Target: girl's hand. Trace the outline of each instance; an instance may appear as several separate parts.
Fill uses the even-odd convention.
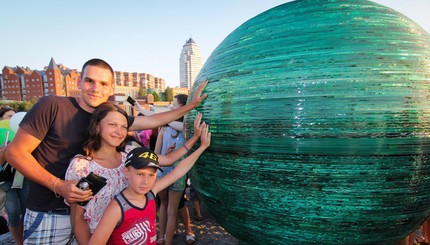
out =
[[[197,115],[194,121],[194,135],[192,136],[198,137],[196,138],[200,137],[202,128],[201,127],[201,123],[202,113],[197,113]]]
[[[200,138],[201,144],[202,147],[208,148],[210,146],[211,140],[211,133],[209,131],[209,125],[207,125],[204,123],[202,123],[201,126],[202,126],[202,130]]]

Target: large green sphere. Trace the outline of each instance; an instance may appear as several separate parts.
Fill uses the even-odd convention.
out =
[[[366,0],[302,0],[284,4],[267,11],[247,21],[228,36],[211,54],[198,77],[194,89],[203,79],[209,81],[205,91],[209,96],[196,111],[202,112],[205,121],[210,122],[213,142],[211,146],[201,157],[191,172],[192,183],[201,191],[204,203],[224,228],[246,244],[390,244],[401,239],[419,227],[430,211],[430,35],[406,17],[388,8]],[[193,112],[186,119],[186,129],[192,132],[192,121],[197,113]]]

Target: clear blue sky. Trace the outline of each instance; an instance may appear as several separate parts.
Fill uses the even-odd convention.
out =
[[[272,0],[228,0],[207,1],[189,0],[185,1],[165,0],[150,1],[146,0],[100,0],[86,1],[80,0],[68,1],[26,0],[2,1],[0,19],[2,29],[2,39],[0,47],[0,69],[6,66],[27,66],[33,69],[41,69],[48,64],[51,57],[68,67],[80,70],[83,63],[90,58],[99,57],[109,62],[116,71],[145,72],[165,79],[168,86],[174,87],[179,85],[179,54],[188,37],[192,37],[199,46],[204,60],[205,61],[226,36],[243,23],[258,14],[288,1]],[[394,9],[410,18],[430,33],[430,0],[376,0],[374,1]]]

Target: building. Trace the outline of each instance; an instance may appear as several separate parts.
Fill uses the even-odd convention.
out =
[[[37,100],[45,96],[52,95],[77,97],[80,91],[77,86],[78,79],[81,73],[75,69],[71,69],[61,65],[57,65],[52,57],[48,65],[42,70],[32,70],[27,67],[11,67],[5,66],[0,75],[0,99],[5,100],[15,100],[20,101]],[[115,94],[123,94],[128,96],[137,97],[140,89],[146,90],[151,89],[158,92],[165,92],[165,80],[146,73],[114,71],[115,85]]]
[[[191,37],[183,46],[180,56],[180,88],[186,88],[191,89],[194,83],[196,78],[200,71],[202,67],[202,59],[200,54],[200,50],[198,46]]]
[[[190,90],[186,88],[172,88],[172,93],[173,97],[179,94],[184,94],[189,95]]]

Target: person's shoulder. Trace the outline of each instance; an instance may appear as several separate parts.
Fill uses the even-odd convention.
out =
[[[148,199],[149,200],[154,199],[155,201],[156,197],[156,194],[152,191],[154,190],[151,190],[147,192],[146,195]]]
[[[74,171],[77,169],[81,170],[88,169],[89,166],[92,160],[91,158],[84,156],[80,154],[78,154],[71,159],[68,169],[75,169]]]
[[[89,162],[92,160],[90,157],[82,155],[83,154],[79,154],[75,155],[72,159],[72,161],[76,161]]]
[[[72,97],[59,96],[53,95],[49,95],[42,98],[37,102],[40,104],[51,104],[51,105],[55,104],[60,105],[64,105],[64,103],[74,103],[76,100],[76,98]]]
[[[78,179],[82,177],[86,176],[90,166],[91,160],[88,158],[82,155],[79,154],[77,155],[71,159],[70,163],[66,171],[66,179]]]
[[[127,154],[132,150],[135,148],[139,147],[137,146],[132,144],[128,144],[125,146],[124,153]]]

